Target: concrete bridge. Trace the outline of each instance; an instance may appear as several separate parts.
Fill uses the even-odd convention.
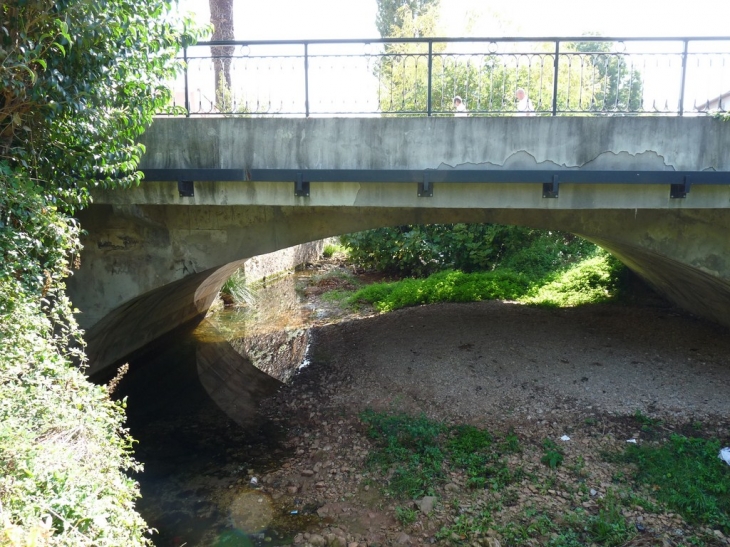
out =
[[[87,235],[80,268],[67,283],[74,303],[82,312],[78,319],[87,332],[90,373],[98,372],[166,332],[205,313],[223,281],[248,257],[320,238],[377,227],[416,223],[486,222],[522,225],[573,232],[606,248],[675,303],[693,313],[730,327],[730,125],[713,118],[647,117],[352,118],[294,119],[253,118],[157,119],[142,139],[147,148],[141,167],[149,176],[137,189],[94,192],[94,204],[78,216]]]

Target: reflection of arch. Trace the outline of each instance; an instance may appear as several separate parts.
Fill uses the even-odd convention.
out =
[[[206,340],[208,334],[217,337],[212,325],[202,325],[204,333],[197,346],[196,357],[199,380],[210,397],[229,417],[244,428],[255,425],[256,414],[256,402],[273,393],[283,384],[255,367],[251,362],[243,357],[225,340]],[[195,333],[200,333],[201,327]]]
[[[239,266],[241,259],[321,238],[370,228],[406,224],[469,222],[489,222],[561,230],[581,235],[613,252],[631,268],[649,281],[665,296],[687,310],[725,325],[730,325],[730,211],[723,209],[641,209],[455,209],[379,207],[349,207],[195,206],[197,218],[226,217],[226,224],[218,221],[217,230],[181,230],[176,223],[189,227],[190,218],[173,214],[185,208],[170,206],[142,206],[125,219],[125,233],[134,232],[141,225],[165,226],[169,237],[160,237],[139,249],[125,249],[124,260],[142,262],[156,253],[162,256],[160,264],[170,264],[171,249],[185,256],[194,256],[198,272],[179,279],[173,277],[181,273],[153,265],[128,274],[130,279],[151,280],[159,286],[109,311],[98,312],[104,316],[88,331],[87,340],[92,374],[182,323],[199,318],[204,314],[224,280]],[[110,215],[92,215],[81,223],[89,232],[84,259],[93,266],[73,280],[88,292],[99,286],[100,292],[110,289],[93,275],[102,276],[114,256],[98,243],[107,232]]]

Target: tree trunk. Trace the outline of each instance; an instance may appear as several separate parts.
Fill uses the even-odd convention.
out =
[[[225,96],[231,93],[231,58],[235,50],[234,46],[212,46],[211,50],[213,57],[213,61],[215,77],[215,86],[216,106],[222,107],[225,102]],[[210,14],[210,21],[214,28],[212,40],[233,40],[235,36],[234,32],[233,9],[233,0],[209,0]]]

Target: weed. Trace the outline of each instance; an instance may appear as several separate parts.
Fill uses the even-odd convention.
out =
[[[444,429],[442,425],[429,420],[424,416],[414,418],[403,414],[391,415],[379,414],[372,411],[366,411],[361,416],[362,421],[369,426],[369,435],[379,443],[380,449],[369,456],[370,464],[378,466],[383,470],[391,469],[391,474],[387,489],[392,494],[399,497],[418,497],[428,493],[432,493],[434,485],[444,480],[441,465],[444,459],[438,440]]]
[[[547,438],[545,438],[542,443],[545,453],[541,459],[541,462],[552,469],[554,469],[563,464],[564,457],[562,449],[553,441]]]
[[[621,545],[635,535],[630,525],[626,520],[621,513],[620,501],[613,491],[609,489],[605,497],[600,500],[600,507],[598,515],[594,515],[588,518],[587,527],[592,541],[609,545]]]
[[[730,533],[730,468],[717,458],[721,443],[716,439],[690,438],[674,434],[661,446],[645,445],[630,445],[623,454],[624,461],[637,464],[638,470],[634,478],[637,482],[649,485],[653,488],[656,499],[682,515],[689,523],[701,523],[721,529],[725,534]]]
[[[245,274],[243,269],[238,269],[225,281],[220,290],[220,297],[224,304],[228,306],[234,305],[253,304],[255,297],[255,293],[250,287],[246,285],[246,281]]]
[[[396,507],[395,511],[396,515],[396,519],[403,525],[408,525],[414,523],[417,519],[417,511],[413,508],[403,506],[405,507]]]
[[[324,246],[322,253],[323,258],[331,258],[334,254],[338,253],[342,253],[346,252],[346,248],[342,245],[338,244],[333,244],[329,243]]]
[[[494,491],[502,491],[506,486],[522,481],[526,476],[521,468],[511,470],[502,457],[499,447],[504,443],[496,443],[490,432],[466,425],[449,428],[423,417],[412,417],[402,414],[384,414],[367,411],[361,415],[362,421],[369,426],[369,435],[377,441],[378,449],[369,455],[369,463],[390,474],[386,490],[393,495],[415,497],[433,492],[433,488],[445,480],[445,469],[460,469],[466,472],[468,485],[473,488],[488,488]]]
[[[575,462],[570,467],[571,471],[573,472],[575,476],[581,478],[585,478],[588,474],[585,469],[586,468],[586,464],[583,456],[578,456]]]
[[[437,539],[449,539],[455,542],[459,542],[477,535],[483,535],[490,529],[494,521],[492,515],[493,507],[487,507],[474,514],[461,514],[455,517],[453,523],[449,526],[444,526],[436,535]]]
[[[520,453],[522,450],[520,445],[518,437],[512,428],[505,437],[503,442],[501,445],[501,449],[509,453]]]

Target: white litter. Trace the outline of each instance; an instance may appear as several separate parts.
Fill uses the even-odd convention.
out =
[[[569,441],[570,439],[570,437],[566,435],[564,435],[559,439],[562,441]]]
[[[730,465],[730,447],[726,447],[721,449],[718,457],[724,461],[729,465]]]
[[[630,439],[625,442],[630,443],[637,444],[637,440],[635,439]]]
[[[256,477],[252,477],[250,480],[250,484],[255,486],[256,485],[258,484],[258,479]]]

